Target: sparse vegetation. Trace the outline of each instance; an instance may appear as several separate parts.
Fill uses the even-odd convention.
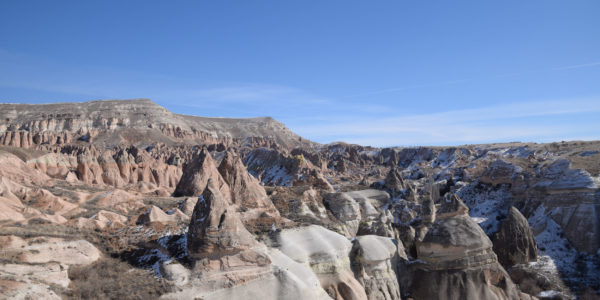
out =
[[[68,290],[63,296],[70,299],[155,299],[168,292],[172,291],[173,287],[168,282],[163,279],[154,277],[151,270],[146,270],[135,268],[127,263],[117,259],[111,258],[105,258],[89,266],[72,266],[69,270],[69,276],[71,283]]]

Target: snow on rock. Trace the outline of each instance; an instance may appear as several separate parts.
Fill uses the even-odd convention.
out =
[[[457,194],[470,209],[469,214],[474,221],[478,223],[488,235],[492,234],[498,230],[501,217],[506,214],[510,205],[510,201],[511,197],[510,190],[507,186],[503,185],[495,188],[478,184],[477,182],[473,182],[458,190]]]

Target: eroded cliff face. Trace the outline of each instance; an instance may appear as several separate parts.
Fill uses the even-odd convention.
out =
[[[147,99],[131,100],[96,101],[81,103],[68,103],[33,105],[19,104],[0,104],[0,145],[30,148],[39,145],[59,145],[83,142],[115,146],[120,144],[135,145],[146,145],[158,142],[166,144],[209,144],[240,145],[254,147],[272,147],[276,146],[288,148],[305,145],[311,145],[310,141],[304,140],[289,130],[282,124],[270,118],[237,119],[217,118],[205,118],[175,114]]]
[[[34,106],[0,104],[0,238],[2,242],[0,269],[0,297],[69,298],[95,298],[236,299],[528,299],[535,296],[568,298],[600,291],[596,278],[600,275],[598,212],[599,208],[600,142],[480,145],[459,147],[375,148],[344,144],[318,145],[301,139],[270,118],[237,120],[192,117],[174,114],[147,100]],[[110,286],[112,294],[93,285]],[[124,282],[137,292],[122,289]]]

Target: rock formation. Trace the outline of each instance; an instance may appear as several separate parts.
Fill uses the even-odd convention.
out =
[[[404,191],[405,187],[405,184],[403,179],[398,168],[394,166],[390,170],[387,175],[384,182],[384,186],[391,192],[393,196],[399,195],[400,193]]]
[[[231,202],[231,192],[227,184],[218,171],[216,166],[210,154],[206,148],[204,148],[184,167],[183,174],[174,192],[175,196],[200,196],[204,191],[209,180],[212,180],[214,185],[219,189],[221,195],[225,198],[227,202]]]
[[[368,299],[365,291],[359,282],[354,277],[350,265],[349,254],[353,245],[346,238],[334,232],[328,230],[320,226],[312,225],[311,226],[292,229],[287,229],[277,233],[274,244],[280,251],[298,263],[309,266],[318,277],[324,290],[334,299]]]
[[[346,235],[350,237],[357,235],[361,223],[368,226],[373,224],[383,212],[380,208],[389,202],[390,196],[385,191],[372,190],[366,190],[338,193],[329,193],[324,196],[324,202],[328,208],[339,221],[343,223],[346,229]],[[386,217],[385,213],[381,218],[384,222]]]
[[[384,300],[401,299],[400,290],[398,280],[396,273],[396,267],[399,257],[398,248],[392,239],[384,237],[372,235],[358,236],[354,242],[352,253],[353,268],[355,276],[365,289],[368,299],[380,299]]]
[[[600,292],[599,278],[600,143],[594,141],[541,144],[512,143],[447,147],[403,147],[379,148],[341,143],[320,145],[301,138],[271,118],[237,119],[194,117],[174,114],[147,100],[41,105],[0,104],[0,298],[88,298],[195,299],[529,299],[533,296],[583,298]]]
[[[221,175],[230,188],[232,201],[235,204],[247,210],[257,210],[261,213],[271,214],[274,217],[278,217],[279,213],[267,195],[263,187],[260,185],[258,180],[250,175],[237,154],[232,150],[228,150],[225,155],[220,164],[218,170]],[[251,212],[245,213],[250,214]]]
[[[449,213],[456,208],[462,210],[463,205],[457,197],[453,196],[450,202],[443,201],[440,209],[444,214],[438,216],[428,229],[422,241],[416,243],[417,257],[420,261],[411,266],[413,275],[410,291],[411,297],[418,299],[519,299],[520,295],[507,273],[498,262],[496,256],[492,250],[492,243],[481,228],[464,212],[460,214]]]
[[[528,263],[537,259],[537,244],[527,220],[515,207],[511,207],[508,215],[500,227],[499,232],[495,233],[493,237],[493,248],[498,257],[499,262],[506,267],[518,264]]]
[[[218,186],[214,183],[212,179],[208,179],[206,187],[195,206],[191,220],[188,233],[188,252],[191,258],[199,260],[205,258],[215,258],[239,253],[250,248],[255,245],[254,239],[241,222],[237,212],[233,209],[228,199],[223,196]]]

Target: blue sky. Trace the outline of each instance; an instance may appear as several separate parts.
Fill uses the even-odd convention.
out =
[[[44,103],[104,99],[149,98],[174,112],[204,116],[242,117],[273,116],[302,136],[320,142],[342,141],[377,146],[404,145],[447,145],[515,141],[540,142],[600,138],[600,1],[279,1],[19,1],[5,0],[0,2],[0,102]]]

